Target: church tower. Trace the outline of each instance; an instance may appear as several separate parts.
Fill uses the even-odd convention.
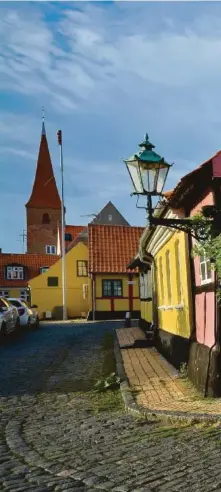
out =
[[[27,229],[27,253],[50,254],[57,254],[57,232],[61,219],[61,202],[56,183],[48,147],[44,121],[43,120],[42,127],[41,137],[35,178],[31,195],[26,205]]]

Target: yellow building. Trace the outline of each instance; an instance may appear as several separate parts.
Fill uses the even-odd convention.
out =
[[[189,342],[193,327],[192,298],[189,246],[188,241],[188,237],[186,233],[162,226],[158,226],[150,229],[146,229],[141,238],[139,248],[140,271],[141,315],[141,327],[145,329],[149,329],[151,325],[155,328],[155,340],[157,348],[179,368],[181,362],[186,362],[188,358]],[[165,199],[161,205],[161,215],[167,218],[179,218],[177,214],[169,208]]]
[[[70,250],[65,254],[66,272],[66,292],[67,314],[69,318],[83,317],[87,317],[89,308],[90,286],[90,280],[88,276],[88,247],[83,233],[80,233]],[[57,318],[61,318],[62,314],[62,261],[60,257],[57,262],[49,269],[44,273],[36,277],[30,281],[31,299],[32,304],[38,305],[38,312],[40,319],[47,317]]]
[[[130,311],[133,318],[138,318],[140,314],[139,281],[138,271],[126,270],[129,259],[137,250],[140,235],[143,229],[138,227],[105,225],[89,224],[87,230],[81,232],[71,245],[65,256],[66,268],[66,297],[68,318],[86,317],[90,319],[113,319],[124,318],[126,312]],[[57,262],[48,270],[30,281],[31,303],[37,305],[39,317],[52,316],[52,318],[61,318],[62,308],[62,262],[60,257]]]
[[[0,296],[5,297],[20,298],[28,301],[30,296],[29,291],[29,282],[32,278],[42,274],[42,273],[56,262],[58,258],[56,255],[24,254],[20,254],[0,253]]]
[[[143,228],[138,227],[99,225],[89,225],[89,269],[92,279],[92,307],[91,314],[96,319],[115,319],[124,318],[126,312],[130,312],[133,318],[139,318],[140,314],[139,281],[138,271],[133,269],[128,270],[127,266],[131,257],[135,254]]]

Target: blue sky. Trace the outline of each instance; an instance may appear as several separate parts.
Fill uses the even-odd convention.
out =
[[[25,203],[29,197],[34,177],[41,130],[41,107],[45,106],[46,132],[57,181],[60,188],[59,157],[55,133],[60,127],[63,131],[67,223],[80,224],[88,221],[80,215],[97,213],[110,199],[132,225],[145,225],[145,212],[135,208],[135,199],[130,198],[131,184],[121,159],[133,154],[146,131],[160,154],[169,162],[174,162],[165,188],[171,189],[181,177],[221,148],[221,2],[215,2],[48,2],[0,2],[0,95],[1,111],[0,115],[1,213],[0,247],[6,252],[19,252],[23,250],[19,235],[25,227]]]

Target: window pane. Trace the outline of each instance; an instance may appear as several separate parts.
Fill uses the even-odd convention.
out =
[[[122,285],[120,280],[115,280],[117,281],[113,281],[113,295],[114,297],[118,297],[122,296]]]
[[[106,296],[111,297],[112,283],[110,280],[104,280],[102,284],[103,288],[103,296],[108,297]]]
[[[48,277],[48,286],[58,286],[58,277]]]
[[[211,265],[210,260],[207,260],[206,264],[207,272],[206,271],[207,275],[207,279],[211,279],[212,274],[211,273]]]
[[[77,275],[80,276],[87,276],[88,274],[88,263],[89,262],[81,260],[83,261],[77,261]]]
[[[201,263],[200,267],[201,271],[201,279],[204,281],[206,278],[206,272],[205,263]]]

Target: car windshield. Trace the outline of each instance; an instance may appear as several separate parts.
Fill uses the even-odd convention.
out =
[[[10,300],[9,302],[16,307],[20,307],[21,305],[22,304],[18,301],[13,299],[14,300]]]

